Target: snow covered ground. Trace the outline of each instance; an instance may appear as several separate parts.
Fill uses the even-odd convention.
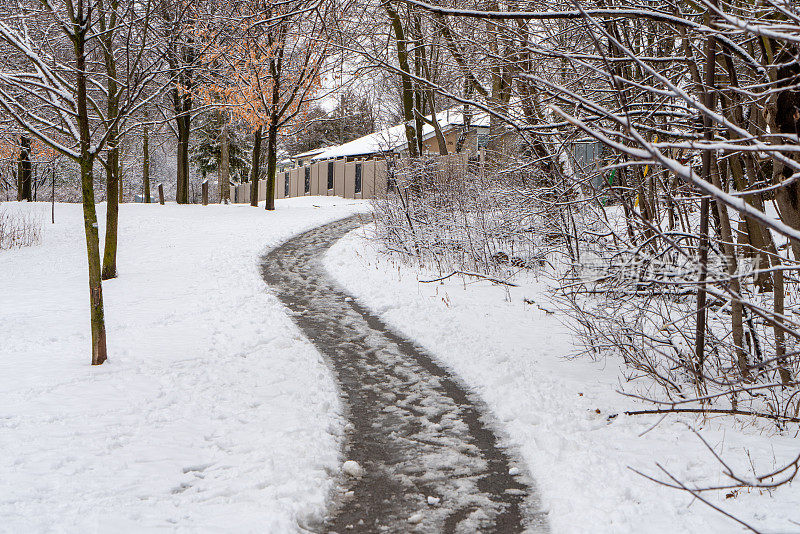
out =
[[[689,428],[695,428],[740,474],[764,473],[796,457],[799,447],[795,435],[775,435],[770,427],[747,421],[670,416],[659,423],[660,416],[627,416],[620,412],[647,407],[617,393],[617,389],[636,387],[625,383],[619,362],[566,359],[573,350],[570,333],[555,314],[547,313],[538,307],[549,309],[546,286],[532,277],[519,280],[520,288],[507,288],[453,277],[441,283],[425,284],[417,280],[437,277],[432,273],[421,273],[384,255],[358,230],[335,245],[326,256],[326,267],[344,287],[398,331],[417,341],[457,374],[488,404],[509,444],[519,450],[536,481],[554,533],[660,533],[701,532],[705,534],[739,532],[745,528],[682,492],[658,486],[633,472],[630,467],[666,480],[657,463],[684,483],[703,485],[725,483],[717,463]],[[800,532],[800,480],[771,492],[707,493],[708,500],[765,532]]]
[[[4,203],[0,209],[33,211],[42,218],[43,240],[40,246],[0,252],[0,532],[124,532],[161,531],[286,533],[323,511],[332,471],[338,470],[341,421],[337,388],[319,354],[298,332],[259,277],[258,260],[265,250],[304,230],[367,208],[363,202],[321,197],[279,200],[274,214],[248,206],[121,205],[118,279],[104,283],[110,361],[99,367],[90,367],[87,272],[80,205],[56,205],[56,225],[49,223],[49,205]]]

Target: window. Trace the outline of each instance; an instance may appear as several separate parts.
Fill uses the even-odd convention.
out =
[[[289,198],[290,194],[290,177],[288,172],[284,172],[284,181],[285,179],[284,188],[284,196]]]
[[[330,190],[334,188],[334,162],[329,162],[328,165],[327,184],[327,188]]]
[[[310,190],[311,181],[310,174],[310,166],[306,166],[304,170],[304,192],[309,194]]]
[[[355,168],[355,193],[361,193],[362,189],[362,163],[356,163]]]

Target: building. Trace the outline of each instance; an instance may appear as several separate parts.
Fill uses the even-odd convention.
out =
[[[287,158],[294,166],[302,166],[310,161],[314,157],[327,150],[330,147],[322,147],[298,154]]]
[[[311,159],[315,162],[332,159],[367,159],[376,157],[399,156],[408,156],[408,150],[404,123],[368,135],[341,145],[325,149]],[[484,112],[476,113],[469,119],[469,127],[465,129],[464,111],[454,108],[437,113],[437,121],[447,144],[447,152],[451,154],[455,153],[460,136],[464,135],[461,151],[475,157],[484,144],[488,135],[489,123],[488,115]],[[422,133],[423,155],[437,155],[441,153],[433,126],[424,122]]]
[[[282,166],[276,177],[276,199],[310,195],[335,196],[346,198],[372,198],[387,191],[389,184],[388,172],[395,161],[409,155],[404,123],[372,133],[341,145],[313,150],[290,157],[293,167]],[[483,112],[473,114],[465,126],[463,110],[454,108],[438,113],[436,117],[447,146],[448,158],[464,164],[469,160],[479,158],[489,131],[489,117]],[[423,156],[441,156],[434,127],[425,122],[422,132]],[[250,203],[250,184],[243,184],[231,188],[231,200],[236,203]],[[266,182],[259,183],[259,201],[266,200]],[[455,153],[461,138],[461,151]]]

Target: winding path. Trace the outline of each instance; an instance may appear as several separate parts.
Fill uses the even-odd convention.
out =
[[[361,224],[355,216],[308,231],[262,257],[262,276],[292,313],[301,330],[325,356],[335,372],[348,413],[349,425],[344,457],[357,462],[364,469],[361,477],[342,476],[324,524],[313,527],[318,532],[344,534],[348,532],[403,532],[484,533],[549,532],[545,515],[538,511],[538,500],[530,480],[507,451],[500,447],[496,436],[485,422],[483,411],[462,385],[419,348],[395,334],[329,279],[320,261],[328,248],[346,233]]]

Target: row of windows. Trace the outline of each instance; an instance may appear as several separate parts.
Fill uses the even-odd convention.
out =
[[[303,191],[307,193],[311,193],[311,167],[305,167],[303,177]],[[356,168],[355,193],[361,193],[361,163],[356,163]],[[290,187],[289,172],[283,172],[283,196],[288,197]],[[333,189],[333,161],[328,164],[328,188],[329,190]]]
[[[362,164],[358,162],[355,166],[355,193],[362,193]],[[327,180],[328,190],[332,190],[334,187],[334,162],[328,162],[328,175]],[[304,193],[310,193],[311,182],[310,167],[304,167]],[[284,172],[284,197],[290,197],[290,176],[289,172]]]

